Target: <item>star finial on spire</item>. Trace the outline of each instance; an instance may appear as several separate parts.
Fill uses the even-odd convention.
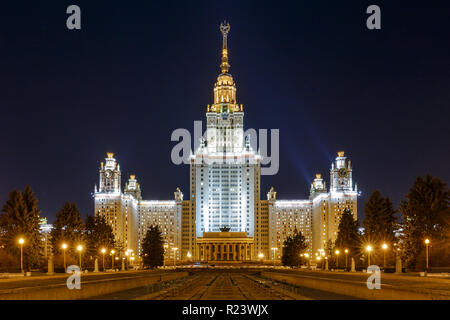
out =
[[[230,25],[228,22],[224,21],[224,22],[220,24],[220,28],[219,28],[223,36],[222,60],[222,62],[220,66],[221,68],[222,73],[228,73],[229,68],[230,66],[228,62],[227,38],[227,36],[230,30]]]

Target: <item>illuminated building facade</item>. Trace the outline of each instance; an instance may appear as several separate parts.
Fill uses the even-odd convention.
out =
[[[270,248],[278,248],[269,253],[277,259],[281,259],[282,245],[286,237],[293,234],[295,230],[301,231],[308,245],[307,251],[311,256],[320,249],[324,249],[329,241],[333,242],[336,240],[338,228],[343,211],[347,208],[351,210],[355,220],[357,219],[357,187],[352,180],[352,172],[351,163],[345,156],[344,152],[340,151],[331,166],[330,175],[331,186],[328,192],[326,184],[321,174],[317,174],[311,185],[309,200],[276,200],[276,193],[272,187],[267,196],[269,205],[269,244]]]
[[[174,259],[176,255],[180,256],[180,253],[172,249],[181,247],[181,220],[183,195],[178,188],[174,194],[174,200],[161,201],[149,200],[143,200],[141,194],[141,189],[135,175],[131,175],[122,193],[121,186],[121,175],[120,166],[114,157],[114,153],[108,153],[104,163],[101,161],[99,173],[99,187],[95,186],[94,191],[95,214],[104,217],[107,222],[111,225],[118,248],[122,248],[122,251],[131,250],[132,254],[140,254],[141,246],[147,230],[150,225],[159,225],[163,238],[169,249],[165,253],[167,259]]]
[[[284,240],[296,231],[301,231],[308,245],[310,255],[326,246],[327,241],[335,241],[341,214],[345,208],[350,208],[356,220],[357,212],[357,189],[353,182],[351,163],[341,151],[331,166],[329,192],[321,175],[317,174],[311,185],[309,200],[278,200],[276,191],[272,188],[267,195],[267,200],[260,200],[260,155],[252,149],[248,137],[244,137],[244,107],[237,103],[235,82],[229,71],[230,66],[227,39],[230,28],[228,24],[221,24],[220,28],[223,39],[222,47],[221,70],[213,89],[213,104],[206,106],[206,136],[201,139],[199,146],[190,157],[190,198],[183,201],[183,195],[178,188],[174,195],[174,200],[160,201],[142,200],[140,187],[134,175],[130,177],[122,193],[121,188],[121,172],[113,154],[108,153],[105,164],[101,163],[99,188],[95,187],[95,213],[105,217],[112,227],[117,241],[139,253],[146,230],[151,225],[159,225],[166,243],[166,258],[180,260],[217,261],[280,260]]]

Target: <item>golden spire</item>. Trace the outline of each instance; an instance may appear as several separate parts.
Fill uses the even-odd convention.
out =
[[[227,38],[227,36],[228,32],[229,34],[230,29],[230,25],[225,20],[224,22],[220,24],[220,30],[223,36],[222,61],[220,67],[223,74],[224,73],[228,73],[230,66],[228,62]]]

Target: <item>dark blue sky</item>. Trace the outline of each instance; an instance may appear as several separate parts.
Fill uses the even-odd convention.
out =
[[[189,169],[185,166],[175,166],[170,162],[171,132],[178,127],[193,130],[193,120],[204,120],[205,107],[212,102],[212,87],[219,72],[221,37],[217,25],[226,18],[231,24],[229,42],[231,73],[236,81],[238,102],[244,104],[246,128],[280,128],[280,170],[276,176],[262,176],[262,199],[273,184],[280,198],[302,199],[307,197],[314,172],[321,172],[328,178],[330,164],[338,150],[343,149],[353,162],[355,180],[362,191],[359,208],[361,217],[363,203],[375,188],[388,195],[398,204],[417,176],[429,173],[449,182],[450,149],[449,145],[450,57],[448,8],[438,2],[430,6],[409,1],[319,1],[257,1],[15,1],[7,0],[0,12],[0,200],[3,205],[10,190],[30,184],[39,198],[42,211],[52,221],[58,208],[67,200],[76,202],[83,213],[93,212],[92,190],[98,179],[98,167],[108,151],[115,152],[125,177],[134,172],[141,183],[145,199],[171,199],[176,186],[188,195]],[[71,4],[80,5],[82,12],[82,31],[69,31],[66,27],[66,7]],[[371,31],[366,28],[366,6],[376,3],[382,9],[382,30]]]

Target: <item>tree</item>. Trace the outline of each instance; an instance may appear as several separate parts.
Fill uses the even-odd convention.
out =
[[[425,250],[424,238],[430,238],[434,245],[440,242],[444,244],[448,241],[450,209],[449,207],[450,197],[448,186],[438,178],[427,174],[424,178],[418,177],[409,191],[406,196],[406,200],[402,201],[399,209],[402,215],[403,236],[401,240],[402,246],[402,254],[408,268],[413,269],[417,267],[418,258]]]
[[[282,255],[282,264],[286,266],[298,266],[301,262],[300,255],[308,246],[306,243],[305,238],[302,234],[295,229],[293,235],[287,237],[283,244]]]
[[[7,251],[13,256],[20,258],[20,253],[18,240],[21,236],[25,241],[23,248],[23,262],[24,270],[31,271],[31,268],[40,267],[42,260],[42,248],[39,223],[40,219],[40,212],[38,208],[38,200],[35,196],[30,186],[27,185],[23,192],[15,190],[10,193],[8,199],[3,207],[2,213],[0,216],[0,226],[2,243]]]
[[[350,209],[346,208],[342,214],[335,243],[335,248],[339,248],[342,253],[346,249],[348,249],[351,256],[357,256],[359,253],[360,240],[360,236],[358,232],[358,221],[354,219],[353,215]]]
[[[147,231],[144,239],[142,247],[143,259],[144,266],[148,266],[154,268],[163,265],[164,259],[164,255],[163,240],[161,232],[158,226],[150,226]]]
[[[85,229],[85,234],[87,250],[87,255],[93,259],[101,257],[101,252],[99,251],[103,248],[108,249],[113,249],[115,244],[113,231],[111,227],[102,216],[92,216],[88,215],[86,218]]]
[[[393,209],[393,204],[388,197],[384,198],[378,190],[375,190],[365,205],[364,212],[365,217],[362,223],[365,230],[366,237],[377,243],[381,241],[384,241],[392,243],[394,239],[394,230],[396,221],[396,217],[393,215],[397,212]]]
[[[67,201],[57,213],[56,216],[56,220],[53,225],[53,228],[51,232],[51,242],[54,255],[62,254],[61,243],[66,243],[68,247],[66,251],[66,255],[76,258],[78,254],[75,247],[79,244],[84,244],[84,224],[80,213],[75,203],[70,203]]]

